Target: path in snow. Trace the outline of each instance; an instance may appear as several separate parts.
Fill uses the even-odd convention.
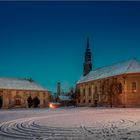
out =
[[[0,140],[24,140],[28,139],[41,140],[80,140],[90,139],[97,140],[140,140],[140,109],[105,109],[83,108],[76,108],[69,110],[49,110],[45,112],[45,110],[38,111],[34,110],[32,113],[29,111],[20,111],[20,113],[15,110],[15,114],[16,118],[9,121],[2,121],[0,125]],[[24,114],[28,117],[21,118],[21,116],[16,114]],[[0,114],[5,113],[2,110]],[[6,111],[5,114],[11,114]],[[19,117],[17,120],[17,115]]]

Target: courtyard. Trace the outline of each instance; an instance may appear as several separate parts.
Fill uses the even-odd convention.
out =
[[[27,140],[25,139],[32,140],[80,140],[87,140],[85,139],[92,140],[140,140],[140,108],[102,108],[80,107],[76,108],[72,107],[67,108],[63,108],[49,109],[48,108],[42,109],[19,109],[3,110],[5,109],[0,110],[0,140]]]

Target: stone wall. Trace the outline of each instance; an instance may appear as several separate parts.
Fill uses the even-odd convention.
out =
[[[101,106],[120,107],[135,107],[139,106],[140,108],[140,74],[126,74],[124,75],[120,75],[106,78],[97,80],[95,80],[83,83],[77,84],[77,97],[76,101],[78,106]],[[132,82],[136,82],[137,89],[136,92],[132,92]]]
[[[2,104],[1,108],[28,108],[28,104],[27,100],[29,96],[31,96],[33,100],[34,97],[38,97],[39,101],[40,99],[40,103],[39,107],[47,107],[48,105],[49,100],[50,96],[49,92],[47,91],[39,91],[23,90],[7,89],[0,89],[0,97],[2,100]]]

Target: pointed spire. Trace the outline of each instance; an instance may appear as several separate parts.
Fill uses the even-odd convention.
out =
[[[87,49],[89,49],[89,37],[87,37]]]
[[[88,74],[92,69],[91,57],[91,53],[89,45],[89,37],[87,37],[87,42],[85,54],[84,68],[84,76]]]

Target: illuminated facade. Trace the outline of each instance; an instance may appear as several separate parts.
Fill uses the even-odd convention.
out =
[[[91,57],[85,53],[85,62],[87,68],[84,67],[84,73],[82,78],[78,81],[76,86],[77,92],[76,102],[78,106],[100,106],[129,107],[140,107],[140,64],[138,63],[136,59],[133,59],[126,61],[118,63],[108,66],[96,69],[95,68],[92,72],[91,70],[87,72],[85,70],[90,68],[93,65],[88,65],[91,64]],[[90,53],[88,52],[88,54],[92,54]],[[86,61],[89,60],[90,60],[90,61]]]
[[[0,78],[0,108],[28,108],[30,102],[30,107],[48,107],[48,104],[50,96],[49,92],[37,83],[34,81],[30,79],[23,79],[5,78]]]

